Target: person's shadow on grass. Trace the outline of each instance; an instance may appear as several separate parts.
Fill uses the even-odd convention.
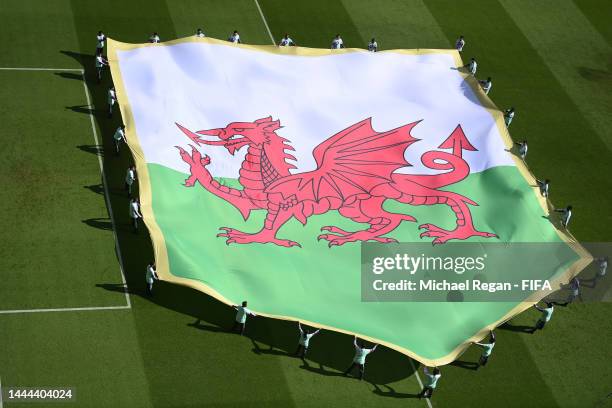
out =
[[[54,75],[67,79],[71,79],[76,80],[83,81],[83,74],[81,73],[67,72],[55,72]]]
[[[95,110],[89,107],[89,105],[74,105],[72,106],[66,106],[65,109],[70,110],[74,112],[86,114],[91,114],[95,113]]]
[[[456,367],[477,371],[480,366],[478,363],[474,362],[460,360],[456,360],[449,364]]]
[[[588,288],[591,289],[595,289],[600,281],[603,281],[604,276],[606,275],[603,276],[596,272],[594,276],[590,278],[586,279],[580,279],[580,283],[582,287]]]
[[[381,384],[380,386],[374,383],[369,383],[375,388],[371,391],[375,394],[384,397],[388,397],[401,399],[414,398],[419,398],[419,394],[414,394],[404,393],[398,392],[390,386],[386,384]],[[386,388],[386,391],[381,388],[381,386]]]
[[[109,218],[92,218],[88,219],[82,220],[83,223],[93,228],[104,230],[113,230],[113,225]]]
[[[261,348],[254,339],[251,339],[253,346],[252,352],[258,355],[266,354],[270,355],[287,356],[291,357],[292,355],[288,352],[283,350],[277,349],[276,349],[271,343],[267,349]]]
[[[311,366],[306,359],[302,359],[302,363],[303,363],[300,367],[300,368],[310,372],[325,376],[334,376],[338,377],[343,376],[343,373],[336,371],[334,371],[326,370],[322,363],[317,363],[318,367]]]
[[[507,322],[500,326],[499,325],[499,329],[504,330],[516,332],[523,333],[533,334],[537,329],[535,326],[519,325],[514,325],[508,322]]]
[[[102,146],[94,145],[77,145],[76,147],[84,152],[94,154],[94,155],[103,157],[104,155],[103,147]]]
[[[197,319],[196,321],[192,323],[188,323],[187,326],[193,327],[199,330],[203,330],[211,332],[228,332],[230,331],[222,327],[206,324],[202,323],[201,319]]]
[[[558,217],[554,216],[552,213],[548,215],[543,215],[542,218],[546,219],[556,228],[562,230],[566,230],[560,223]],[[549,211],[551,211],[550,207],[549,205]]]
[[[94,193],[102,195],[105,194],[105,191],[102,184],[93,184],[95,185],[91,185],[83,186],[83,187],[89,190]]]
[[[128,288],[125,284],[121,283],[104,283],[102,284],[96,284],[95,286],[109,291],[122,293],[135,294],[140,294],[133,291]]]

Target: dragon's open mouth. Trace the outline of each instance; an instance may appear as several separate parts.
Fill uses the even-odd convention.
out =
[[[250,144],[251,140],[244,136],[239,134],[234,134],[226,137],[227,133],[225,129],[218,129],[202,130],[195,132],[195,133],[177,123],[176,125],[194,142],[199,145],[220,146],[227,148],[230,154],[234,155],[235,152],[244,146]],[[212,136],[216,139],[212,140],[204,139],[202,136]]]
[[[236,151],[237,151],[244,146],[249,144],[249,139],[241,136],[237,137],[232,136],[230,139],[226,140],[225,146],[228,150],[231,155],[234,155]]]
[[[246,138],[242,136],[236,135],[234,135],[229,138],[225,140],[225,144],[227,148],[227,146],[239,144],[244,142]]]
[[[237,135],[233,135],[225,139],[218,140],[209,140],[201,138],[199,139],[199,143],[208,145],[225,146],[225,147],[234,146],[245,142],[246,138],[242,136]]]

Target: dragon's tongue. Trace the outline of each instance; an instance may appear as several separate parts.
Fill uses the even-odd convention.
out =
[[[198,142],[201,144],[212,145],[225,145],[226,142],[222,140],[218,140],[214,141],[202,139],[200,138]]]

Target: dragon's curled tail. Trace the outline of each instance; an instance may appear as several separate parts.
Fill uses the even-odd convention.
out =
[[[436,189],[442,187],[456,183],[466,178],[470,172],[469,166],[463,158],[450,153],[439,151],[428,151],[423,154],[421,158],[422,163],[427,167],[434,170],[452,170],[446,173],[431,175],[418,175],[395,173],[392,175],[392,179],[395,184],[401,185],[407,182],[415,183],[427,187]]]

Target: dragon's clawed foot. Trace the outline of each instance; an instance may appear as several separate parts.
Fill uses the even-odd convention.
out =
[[[478,236],[490,238],[496,237],[498,235],[486,232],[477,231],[473,226],[469,225],[458,227],[454,230],[446,230],[432,224],[421,224],[418,229],[426,229],[420,235],[421,238],[426,237],[433,237],[434,239],[432,242],[433,245],[442,244],[450,240],[456,239],[459,240],[464,240],[474,236]]]
[[[353,234],[353,232],[347,231],[335,226],[323,226],[320,231],[328,231],[332,233],[333,234],[337,234],[343,236]],[[318,240],[323,239],[322,236],[328,236],[325,234],[323,234],[319,236]]]
[[[348,232],[337,227],[331,226],[321,227],[321,231],[328,231],[332,233],[319,235],[317,239],[319,240],[323,239],[328,241],[328,245],[331,249],[332,246],[340,246],[346,243],[360,241],[364,242],[369,241],[374,241],[382,243],[397,243],[398,241],[392,238],[377,236],[376,233],[365,230],[364,231]]]
[[[229,245],[234,243],[237,244],[266,243],[272,243],[279,246],[288,247],[294,247],[292,246],[302,247],[299,243],[294,241],[275,238],[271,231],[263,230],[257,233],[247,233],[234,229],[226,227],[221,227],[222,232],[218,233],[216,237],[221,237],[226,238],[226,244]]]

